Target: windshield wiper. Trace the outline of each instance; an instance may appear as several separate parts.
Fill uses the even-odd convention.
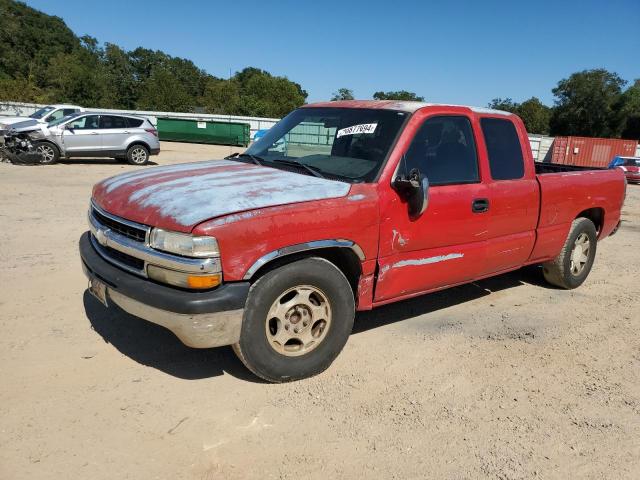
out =
[[[250,159],[253,163],[260,166],[264,166],[265,160],[261,157],[250,154],[244,153],[238,153],[236,152],[224,158],[227,159],[242,158],[246,158]]]
[[[294,160],[282,159],[275,159],[274,162],[279,163],[287,164],[288,165],[301,167],[313,175],[319,178],[326,178],[321,172],[321,170],[316,167],[310,166]]]

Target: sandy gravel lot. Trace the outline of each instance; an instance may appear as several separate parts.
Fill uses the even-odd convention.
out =
[[[0,479],[244,479],[353,478],[638,479],[640,470],[640,186],[630,186],[620,233],[600,243],[594,270],[584,286],[570,292],[549,288],[533,268],[389,306],[357,317],[355,329],[343,353],[326,373],[309,380],[279,386],[262,383],[247,372],[229,349],[188,350],[170,332],[116,310],[107,311],[85,292],[86,283],[80,268],[76,241],[86,229],[85,214],[92,184],[104,177],[135,168],[105,161],[83,161],[40,168],[0,164]],[[158,164],[221,157],[232,151],[227,147],[164,144]]]

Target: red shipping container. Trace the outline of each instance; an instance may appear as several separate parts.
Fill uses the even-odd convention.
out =
[[[549,162],[549,155],[551,163],[591,167],[597,167],[606,168],[615,156],[634,156],[638,142],[634,140],[611,139],[583,137],[555,137],[552,147],[544,160]]]

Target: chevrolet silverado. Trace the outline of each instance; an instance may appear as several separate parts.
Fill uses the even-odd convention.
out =
[[[515,114],[481,108],[398,101],[344,101],[307,105],[287,115],[244,153],[226,159],[149,168],[108,178],[94,187],[88,215],[90,231],[81,236],[79,248],[90,292],[106,305],[116,305],[130,314],[171,329],[185,345],[198,348],[232,345],[239,358],[255,374],[274,383],[316,375],[328,367],[343,348],[352,330],[355,312],[515,270],[525,265],[540,264],[548,283],[568,290],[583,284],[594,262],[598,242],[617,230],[626,187],[624,172],[534,163],[524,125]]]

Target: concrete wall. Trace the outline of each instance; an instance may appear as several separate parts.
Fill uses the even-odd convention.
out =
[[[274,125],[280,119],[268,118],[206,114],[186,113],[151,111],[143,111],[89,108],[88,110],[99,112],[133,114],[148,117],[153,124],[157,126],[157,117],[166,117],[199,120],[214,120],[226,122],[239,122],[248,123],[250,126],[252,139],[256,131],[262,129],[267,129]],[[0,116],[28,116],[44,106],[39,104],[12,102],[0,102]]]

